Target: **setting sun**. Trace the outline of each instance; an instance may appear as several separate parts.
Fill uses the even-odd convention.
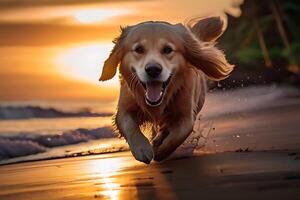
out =
[[[105,19],[122,15],[126,14],[129,11],[123,10],[119,10],[113,9],[115,10],[109,9],[102,10],[96,9],[98,10],[83,10],[76,13],[75,14],[74,16],[79,22],[84,23],[94,23]]]
[[[98,81],[103,64],[105,60],[108,56],[113,46],[113,43],[103,43],[101,44],[95,44],[80,46],[68,49],[58,55],[55,61],[58,67],[58,71],[64,75],[70,78],[80,79],[81,80],[98,84]],[[118,82],[118,78],[116,75],[112,80],[102,83],[102,85],[111,86],[117,86]]]

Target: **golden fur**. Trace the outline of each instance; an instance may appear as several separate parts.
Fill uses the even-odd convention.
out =
[[[181,24],[177,24],[173,25],[165,22],[146,22],[120,29],[122,34],[114,41],[115,45],[109,57],[105,62],[100,80],[103,81],[110,79],[116,74],[117,68],[119,65],[121,88],[117,111],[115,115],[114,122],[117,130],[127,141],[134,157],[138,160],[146,163],[150,163],[152,159],[160,161],[168,157],[179,145],[183,143],[192,130],[194,122],[204,103],[206,88],[205,74],[211,79],[216,80],[220,80],[228,77],[233,68],[227,61],[222,51],[215,47],[215,41],[223,32],[223,21],[218,17],[212,17],[196,21],[196,23],[185,26]],[[161,101],[153,106],[147,103],[145,95],[145,83],[151,82],[145,71],[145,66],[149,63],[159,63],[162,67],[162,71],[156,81],[167,85],[165,89],[161,89],[162,97]],[[152,130],[153,136],[152,145],[142,132],[140,126],[146,122],[150,122],[153,126]]]

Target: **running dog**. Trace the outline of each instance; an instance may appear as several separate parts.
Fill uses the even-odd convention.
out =
[[[172,24],[165,22],[145,22],[135,25],[122,28],[120,36],[114,40],[115,45],[108,58],[104,63],[100,81],[108,80],[114,77],[119,65],[120,81],[121,85],[117,111],[114,117],[115,130],[127,140],[133,155],[137,160],[149,164],[151,160],[160,161],[164,160],[182,144],[192,131],[194,122],[204,103],[206,90],[206,76],[213,80],[221,80],[227,78],[233,69],[233,65],[228,63],[223,52],[215,46],[217,38],[221,36],[224,31],[224,21],[219,17],[211,17],[195,21],[192,25]],[[146,123],[151,123],[153,137],[151,142],[142,134],[141,126]]]

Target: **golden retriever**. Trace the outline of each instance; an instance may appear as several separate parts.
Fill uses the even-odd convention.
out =
[[[223,20],[219,17],[211,17],[195,21],[194,25],[172,24],[165,22],[145,22],[132,26],[121,28],[121,35],[114,40],[115,45],[104,65],[100,81],[108,80],[114,77],[119,65],[120,79],[121,85],[117,111],[114,117],[115,130],[127,140],[133,155],[137,160],[149,164],[151,160],[160,161],[166,158],[182,144],[192,131],[194,122],[204,103],[206,90],[206,82],[205,75],[214,80],[220,80],[228,77],[233,68],[227,61],[222,51],[215,47],[215,41],[224,31]],[[153,139],[151,143],[142,133],[141,126],[146,123],[151,123]]]

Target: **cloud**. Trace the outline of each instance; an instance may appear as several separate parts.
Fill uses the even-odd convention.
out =
[[[0,0],[0,10],[10,9],[23,8],[30,7],[45,6],[49,6],[68,5],[86,5],[96,3],[116,2],[123,2],[127,0],[29,0],[24,1],[16,0]]]
[[[114,36],[118,35],[119,27],[117,26],[96,26],[62,25],[58,25],[54,23],[37,23],[33,24],[19,23],[6,23],[4,24],[0,24],[0,46],[48,46],[65,45],[74,43],[78,43],[98,41],[108,41],[112,40]]]
[[[119,26],[135,24],[144,21],[154,20],[167,21],[174,23],[183,22],[188,19],[215,14],[220,14],[226,11],[235,15],[239,15],[239,8],[236,6],[232,6],[232,2],[227,0],[209,0],[211,1],[201,0],[196,1],[190,0],[178,0],[128,1],[110,1],[104,0],[100,1],[68,0],[56,1],[44,0],[30,0],[21,2],[16,0],[9,1],[7,0],[0,0],[0,45],[4,46],[25,45],[32,46],[61,45],[73,43],[80,43],[98,40],[103,40],[110,41],[119,34]],[[99,20],[95,20],[90,24],[85,24],[86,20],[79,20],[78,15],[84,13],[89,22],[92,16],[87,16],[90,14],[95,16],[100,16]],[[106,12],[115,12],[111,16]],[[106,11],[104,16],[102,11]],[[242,0],[238,1],[242,4]]]

